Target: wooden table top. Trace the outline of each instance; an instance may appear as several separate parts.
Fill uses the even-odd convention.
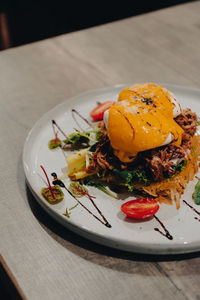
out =
[[[25,296],[29,299],[152,299],[200,299],[200,253],[171,256],[153,256],[133,254],[104,247],[89,241],[65,229],[46,214],[39,206],[26,186],[22,163],[22,151],[27,133],[36,121],[47,111],[72,96],[88,90],[121,83],[132,83],[149,81],[176,84],[198,88],[200,81],[200,1],[181,5],[69,34],[0,52],[0,100],[1,106],[0,117],[1,155],[0,164],[1,168],[0,235],[0,251]]]

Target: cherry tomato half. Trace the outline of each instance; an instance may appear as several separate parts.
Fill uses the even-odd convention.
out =
[[[103,103],[101,103],[94,108],[90,113],[91,118],[95,121],[103,120],[104,112],[112,106],[115,102],[111,101],[107,101]]]
[[[151,198],[142,198],[140,199],[132,200],[125,203],[121,206],[121,211],[129,217],[136,219],[142,219],[150,217],[154,215],[159,209],[159,205],[157,201],[155,199]]]

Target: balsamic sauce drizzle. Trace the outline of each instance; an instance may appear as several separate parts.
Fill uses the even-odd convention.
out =
[[[111,225],[110,225],[105,217],[99,209],[92,198],[89,196],[88,197],[92,203],[93,205],[96,209],[100,215],[103,219],[105,223],[106,226],[110,228],[111,228]]]
[[[52,120],[52,127],[54,134],[56,140],[57,134],[55,129],[55,125],[54,122],[56,121]]]
[[[165,226],[155,214],[154,217],[159,223],[164,230],[164,232],[163,232],[158,228],[154,228],[154,230],[158,232],[170,240],[173,240],[173,237],[166,228]]]
[[[191,205],[185,200],[182,201],[197,214],[200,216],[200,212],[198,211]],[[194,217],[194,219],[200,222],[200,218],[196,217]]]
[[[96,209],[100,215],[103,219],[105,221],[103,221],[95,215],[83,204],[82,203],[79,199],[77,199],[65,185],[62,181],[57,178],[57,174],[54,172],[50,175],[52,175],[54,179],[53,178],[52,184],[54,185],[58,185],[63,188],[65,188],[68,193],[86,210],[95,218],[101,223],[107,227],[110,228],[112,227],[100,210],[97,206],[93,200],[90,196],[88,196],[93,205]]]
[[[92,124],[77,111],[78,110],[72,109],[71,112],[72,112],[72,116],[74,120],[78,126],[82,131],[84,131],[79,124],[74,115],[74,113],[78,115],[82,120],[84,120],[87,124],[88,125],[93,129],[93,128]],[[57,123],[55,120],[52,120],[52,126],[54,134],[56,137],[55,126],[56,126],[58,130],[62,133],[62,134],[67,140],[68,136],[65,133]]]
[[[77,115],[83,120],[92,128],[93,128],[92,124],[77,111],[78,110],[72,109],[71,112],[72,112],[72,116],[74,120],[80,129],[83,131],[83,130],[78,122],[75,117],[75,113]]]
[[[89,196],[88,197],[92,204],[95,208],[101,217],[102,217],[103,221],[98,217],[91,212],[80,200],[75,197],[65,185],[62,181],[57,178],[57,174],[54,172],[50,175],[52,175],[54,179],[53,178],[52,184],[54,185],[58,185],[66,190],[75,200],[95,218],[101,223],[107,227],[110,228],[112,227],[100,210],[95,203],[93,199]],[[80,129],[83,130],[77,121],[75,117],[75,113],[77,115],[83,120],[92,128],[93,128],[92,124],[77,111],[78,110],[72,109],[71,112],[72,112],[72,116],[74,120]],[[65,138],[68,138],[66,134],[64,132],[56,122],[55,120],[52,120],[52,125],[55,136],[56,135],[54,126],[56,126],[58,130],[62,133]]]
[[[64,132],[56,122],[55,120],[52,120],[52,123],[53,129],[55,125],[59,131],[63,134],[65,138],[68,138],[66,134]],[[55,131],[54,130],[54,132],[55,132]]]

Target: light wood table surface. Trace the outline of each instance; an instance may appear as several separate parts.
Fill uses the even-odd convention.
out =
[[[36,121],[47,111],[68,98],[84,91],[120,83],[157,82],[176,84],[198,88],[200,84],[200,1],[178,6],[69,34],[13,49],[0,52],[0,121],[1,153],[0,166],[1,170],[0,233],[0,252],[17,281],[27,299],[137,299],[152,299],[156,300],[165,299],[200,299],[200,253],[171,256],[151,256],[127,253],[97,245],[65,229],[51,218],[39,207],[26,185],[22,164],[22,151],[27,133]]]

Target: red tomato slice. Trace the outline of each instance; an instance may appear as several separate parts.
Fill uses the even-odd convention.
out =
[[[137,219],[142,219],[146,218],[151,217],[159,210],[159,205],[157,201],[155,199],[151,198],[142,198],[140,199],[132,200],[125,203],[121,206],[121,211],[129,217]]]
[[[91,111],[90,114],[91,117],[94,121],[103,120],[103,116],[105,111],[111,107],[115,102],[111,101],[107,101],[105,102],[100,104]]]

